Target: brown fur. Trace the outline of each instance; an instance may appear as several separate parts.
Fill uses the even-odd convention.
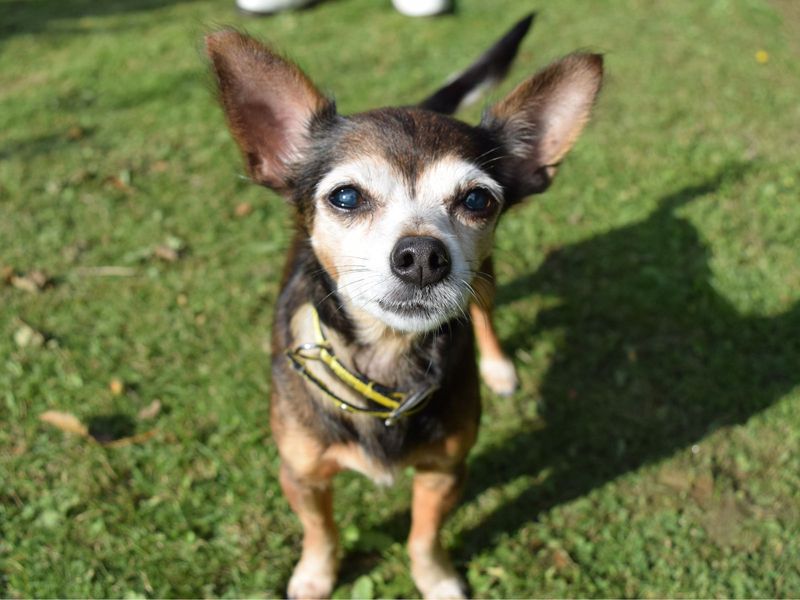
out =
[[[481,357],[486,359],[501,360],[506,358],[501,346],[498,335],[495,329],[492,314],[496,294],[493,264],[491,258],[485,260],[481,266],[481,272],[484,276],[478,279],[472,284],[475,291],[476,301],[470,304],[470,312],[477,344]]]

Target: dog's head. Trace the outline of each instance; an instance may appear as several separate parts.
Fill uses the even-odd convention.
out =
[[[207,48],[213,64],[229,126],[243,154],[252,179],[281,193],[295,205],[318,259],[348,307],[362,311],[396,330],[414,332],[430,331],[465,310],[482,263],[489,255],[498,216],[509,206],[527,195],[544,191],[587,120],[602,79],[602,57],[575,53],[553,64],[521,84],[487,112],[481,124],[474,127],[439,113],[419,108],[382,109],[345,117],[337,114],[333,103],[322,95],[301,69],[251,38],[230,30],[207,36]]]

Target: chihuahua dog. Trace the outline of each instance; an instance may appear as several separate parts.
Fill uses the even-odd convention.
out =
[[[513,365],[500,348],[490,315],[494,290],[490,257],[497,220],[514,204],[547,188],[588,119],[604,76],[600,55],[575,53],[546,66],[489,109],[476,127],[447,116],[479,88],[504,76],[534,16],[517,24],[466,71],[416,107],[384,108],[344,117],[295,64],[250,37],[227,29],[207,36],[206,43],[227,121],[253,181],[276,191],[288,201],[296,217],[296,234],[288,257],[275,316],[272,340],[271,428],[281,458],[280,484],[303,529],[302,555],[288,583],[289,598],[323,598],[331,595],[337,572],[338,536],[332,513],[332,477],[343,469],[353,469],[380,483],[389,484],[400,469],[414,467],[411,531],[407,543],[414,582],[426,598],[464,598],[466,591],[439,540],[443,520],[456,503],[465,478],[465,459],[477,436],[480,406],[475,340],[481,355],[480,372],[489,388],[504,395],[518,385]]]

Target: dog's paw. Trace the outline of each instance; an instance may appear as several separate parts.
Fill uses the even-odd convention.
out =
[[[330,598],[335,581],[335,576],[331,573],[324,569],[309,568],[301,562],[295,569],[288,585],[287,596],[290,600],[307,600],[325,599]]]
[[[467,598],[466,586],[453,567],[446,553],[437,542],[433,547],[424,545],[415,547],[413,543],[409,543],[409,553],[411,560],[411,568],[412,578],[424,598],[430,600]]]
[[[456,575],[442,580],[422,591],[423,595],[426,600],[451,600],[464,599],[468,597],[463,582]]]
[[[495,393],[502,396],[508,396],[514,393],[519,386],[519,382],[513,362],[508,358],[503,356],[499,358],[481,358],[479,365],[481,376],[486,385]]]

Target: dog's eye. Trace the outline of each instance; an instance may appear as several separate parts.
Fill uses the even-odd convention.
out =
[[[492,199],[489,193],[484,188],[475,188],[467,193],[462,200],[462,203],[467,210],[477,213],[483,213],[491,206]]]
[[[329,198],[329,202],[338,208],[346,210],[356,209],[362,200],[361,195],[357,190],[351,187],[341,187],[332,192]]]

